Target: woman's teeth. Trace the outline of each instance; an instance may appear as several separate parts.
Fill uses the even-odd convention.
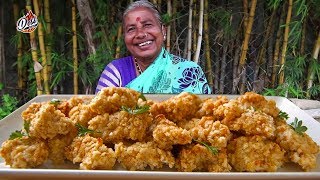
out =
[[[137,45],[141,47],[142,46],[144,46],[152,43],[152,41],[148,41],[144,42]]]

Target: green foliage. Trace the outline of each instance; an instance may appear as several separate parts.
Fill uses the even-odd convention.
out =
[[[277,9],[280,5],[282,1],[283,0],[268,0],[267,5],[268,8],[271,9]]]
[[[222,8],[218,8],[218,9],[211,10],[209,13],[209,17],[210,21],[214,22],[218,24],[218,26],[220,26],[222,30],[226,35],[230,35],[234,34],[234,30],[235,31],[232,27],[230,22],[231,20],[232,14],[231,12],[227,10]]]
[[[295,118],[293,122],[291,123],[290,124],[290,125],[295,131],[296,132],[300,135],[303,135],[304,132],[307,131],[307,127],[302,125],[302,120],[298,120],[298,118]]]
[[[292,97],[297,98],[306,98],[306,92],[300,87],[295,84],[296,83],[290,82],[292,83],[285,83],[276,87],[277,88],[266,88],[265,87],[264,92],[261,93],[265,96],[280,96],[290,98]]]
[[[17,109],[18,101],[16,97],[13,97],[8,94],[4,94],[1,98],[0,109],[0,120],[2,119],[11,113],[16,109]],[[0,85],[0,90],[2,90],[4,86],[1,82]]]

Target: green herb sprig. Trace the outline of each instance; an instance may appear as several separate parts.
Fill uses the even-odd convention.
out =
[[[55,106],[60,104],[61,102],[61,100],[53,98],[50,102],[50,104],[56,105]]]
[[[77,123],[76,126],[78,130],[78,136],[85,136],[87,134],[101,133],[102,132],[97,132],[93,130],[91,130],[83,126],[79,123]]]
[[[23,130],[18,131],[17,129],[16,131],[10,134],[9,140],[13,140],[17,138],[23,138],[21,137],[26,136],[26,134],[21,131]]]
[[[16,130],[16,131],[11,133],[9,137],[9,140],[12,140],[18,138],[22,138],[24,136],[29,136],[30,122],[26,122],[25,120],[24,125],[24,129],[26,133],[25,133],[21,130]]]
[[[145,98],[144,94],[141,93],[139,96],[139,98],[143,100],[143,101],[147,101],[146,96]]]
[[[149,105],[144,105],[142,106],[137,106],[134,108],[129,108],[125,106],[122,106],[121,109],[123,111],[125,111],[129,113],[130,114],[136,115],[137,114],[141,114],[149,111],[150,107]]]
[[[218,148],[211,146],[203,142],[197,140],[193,140],[205,146],[213,155],[217,155],[219,151]]]
[[[298,119],[296,116],[294,120],[292,123],[290,123],[291,126],[294,130],[296,132],[300,135],[304,135],[303,134],[307,129],[307,127],[302,125],[302,120],[298,120]]]
[[[278,115],[279,115],[279,117],[285,120],[286,120],[290,117],[289,116],[286,112],[282,111],[280,111]]]

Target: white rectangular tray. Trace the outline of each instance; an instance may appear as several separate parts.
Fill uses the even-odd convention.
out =
[[[50,165],[41,167],[37,169],[13,169],[4,164],[4,160],[0,157],[0,179],[23,179],[32,177],[32,179],[62,179],[60,178],[77,179],[97,178],[106,179],[193,179],[191,180],[198,179],[320,179],[320,158],[317,159],[317,168],[312,170],[311,172],[304,172],[295,165],[293,164],[289,164],[282,168],[277,172],[261,172],[257,173],[235,172],[222,173],[202,172],[174,172],[169,169],[164,169],[160,171],[127,171],[117,168],[120,170],[86,170],[70,169],[73,165],[68,165],[56,167]],[[289,118],[288,123],[292,122],[295,117],[303,121],[303,125],[308,126],[307,134],[320,146],[320,123],[284,97],[269,96],[265,98],[275,100],[278,108],[283,111],[289,113]],[[23,122],[20,114],[33,102],[38,102],[49,101],[54,98],[57,99],[68,99],[75,95],[42,95],[34,98],[0,121],[0,144],[9,138],[10,134],[16,130],[20,130],[23,126]],[[161,101],[167,99],[173,95],[155,95],[146,95],[147,98]],[[213,98],[219,95],[199,95],[203,98],[211,97]],[[231,99],[238,97],[238,95],[224,95]],[[78,95],[81,96],[89,96],[87,95]]]

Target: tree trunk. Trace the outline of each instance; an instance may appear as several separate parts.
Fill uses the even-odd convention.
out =
[[[308,80],[307,85],[307,89],[309,90],[313,85],[314,78],[315,74],[315,72],[312,67],[313,63],[310,63],[308,70],[308,74],[307,79]],[[319,30],[318,36],[313,49],[312,56],[313,59],[318,59],[320,48],[320,32]],[[307,97],[310,97],[310,95],[308,92]]]
[[[225,80],[226,74],[227,60],[228,44],[228,40],[227,35],[223,35],[225,36],[223,39],[223,45],[222,49],[223,49],[222,53],[221,64],[220,81],[219,86],[220,88],[219,93],[224,94]]]
[[[21,90],[25,89],[26,87],[26,69],[27,68],[23,67],[22,61],[23,49],[22,33],[17,31],[17,39],[18,37],[17,44],[17,65],[18,83],[18,89]],[[19,5],[17,1],[14,1],[13,7],[14,21],[16,23],[19,18]]]
[[[204,17],[204,34],[205,48],[206,66],[206,71],[207,75],[208,83],[211,89],[213,89],[213,75],[212,70],[213,72],[211,59],[210,44],[209,31],[208,8],[208,0],[205,0],[204,7],[204,12],[205,10]]]
[[[46,35],[46,45],[45,45],[47,61],[47,66],[48,72],[49,84],[50,84],[52,76],[52,41],[53,38],[51,29],[51,25],[50,8],[50,1],[48,0],[44,0],[44,17],[46,24],[46,31],[45,29]]]
[[[120,43],[122,35],[122,27],[120,23],[117,31],[117,35],[116,48],[116,53],[115,58],[117,58],[115,59],[120,58],[121,47]]]
[[[1,84],[6,85],[5,71],[6,69],[5,59],[5,55],[4,46],[5,48],[4,41],[4,7],[2,3],[4,3],[2,0],[0,3],[1,7],[0,5],[0,83],[3,83]]]
[[[288,0],[288,7],[286,21],[285,26],[284,37],[282,47],[281,57],[280,62],[280,71],[279,80],[279,84],[283,84],[284,82],[284,76],[285,78],[284,72],[284,68],[286,55],[288,39],[289,35],[289,26],[291,21],[292,7],[293,0]]]
[[[34,62],[34,70],[36,79],[37,89],[37,95],[39,95],[43,94],[43,89],[42,82],[41,71],[43,68],[43,67],[38,61],[38,52],[37,54],[38,49],[36,40],[35,36],[35,32],[31,32],[30,35],[30,39],[31,51],[32,59]],[[27,11],[32,10],[31,5],[31,0],[26,0],[26,7]]]
[[[42,21],[39,21],[38,24],[38,35],[40,50],[42,59],[43,75],[44,90],[46,94],[50,94],[49,81],[48,68],[47,64],[47,60],[45,46],[44,38],[43,27]],[[40,17],[40,12],[39,7],[38,0],[33,0],[33,2],[35,13],[38,16],[36,17]]]
[[[263,89],[265,82],[263,81],[267,78],[264,78],[267,76],[266,55],[267,45],[268,39],[270,39],[271,32],[273,21],[274,23],[274,17],[276,10],[273,10],[268,22],[266,31],[263,37],[263,40],[258,54],[257,61],[258,62],[254,71],[254,76],[253,91],[257,92],[261,92]]]
[[[76,7],[75,0],[72,0],[72,32],[73,36],[72,37],[73,55],[73,88],[74,94],[78,94],[78,83],[79,85],[78,78],[78,57],[77,48],[78,50],[77,43],[77,32],[76,11]]]
[[[199,17],[199,29],[197,41],[197,46],[195,54],[194,62],[198,64],[199,62],[200,51],[202,46],[202,38],[203,24],[203,20],[204,8],[204,4],[203,0],[200,0],[200,4]]]
[[[248,10],[248,0],[243,0],[243,11],[244,15],[243,20],[243,28],[244,36],[246,35],[246,31],[248,24],[248,19],[249,15]]]
[[[80,24],[82,25],[85,36],[87,47],[88,53],[91,54],[96,54],[96,49],[95,44],[93,38],[93,36],[95,32],[95,25],[92,14],[90,6],[88,0],[77,0],[77,6],[80,16],[80,20],[81,18]]]
[[[191,56],[192,40],[192,18],[193,4],[193,0],[190,0],[189,5],[189,12],[188,27],[188,33],[187,44],[188,42],[187,47],[187,59],[190,60],[191,60]]]
[[[276,36],[276,40],[274,50],[273,61],[273,65],[271,79],[271,86],[274,88],[277,84],[277,77],[279,69],[279,57],[281,36],[281,32],[282,28],[281,27],[284,21],[284,17],[285,9],[283,6],[279,22]]]
[[[251,4],[250,11],[247,28],[246,29],[246,33],[242,44],[240,60],[238,69],[238,73],[239,77],[242,77],[239,79],[242,79],[242,83],[241,86],[244,87],[245,87],[245,79],[246,73],[245,69],[246,58],[248,47],[251,31],[254,19],[257,0],[252,0]],[[241,88],[240,90],[240,94],[243,94],[244,92],[244,88]]]
[[[171,27],[170,22],[167,27],[166,33],[167,34],[163,36],[165,36],[166,44],[166,49],[169,53],[170,52],[171,40]],[[169,0],[167,2],[167,12],[169,16],[170,19],[172,19],[172,2],[173,1]]]

